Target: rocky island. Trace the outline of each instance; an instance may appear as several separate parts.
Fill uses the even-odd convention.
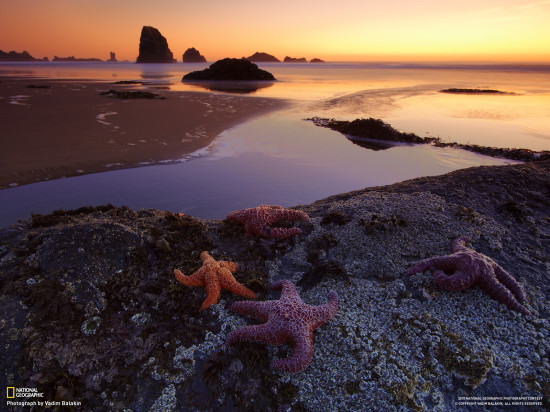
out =
[[[294,58],[287,56],[286,56],[283,61],[283,62],[300,63],[306,63],[307,61],[307,59],[303,57],[301,58]]]
[[[167,40],[156,28],[149,26],[143,26],[141,32],[139,48],[139,55],[135,63],[175,63],[176,59],[173,58],[173,54],[169,48]]]
[[[294,208],[296,214],[306,214],[310,218],[289,223],[300,231],[285,239],[261,239],[254,235],[245,236],[242,222],[206,220],[164,211],[100,206],[35,216],[0,231],[0,305],[2,312],[0,340],[3,348],[1,386],[35,387],[47,399],[80,403],[83,410],[129,409],[138,411],[193,410],[355,410],[371,406],[377,409],[454,410],[457,397],[529,397],[546,408],[550,374],[546,359],[550,348],[550,277],[549,257],[550,160],[507,166],[477,167],[339,195]],[[250,303],[278,302],[279,294],[269,284],[296,283],[300,299],[307,305],[323,306],[332,290],[338,294],[338,314],[313,332],[313,356],[307,368],[298,373],[280,372],[269,364],[289,356],[286,346],[226,341],[244,326],[255,323],[233,310]],[[518,313],[474,286],[461,292],[447,291],[435,283],[430,271],[412,273],[410,269],[418,260],[450,254],[449,243],[458,236],[469,236],[476,251],[490,258],[510,274],[525,293],[525,306],[530,314]],[[187,287],[176,281],[175,269],[188,276],[201,268],[201,257],[208,255],[231,266],[236,281],[254,293],[256,301],[223,290],[218,301],[200,312],[206,293],[204,287]]]
[[[26,51],[20,53],[15,51],[5,52],[0,49],[0,61],[11,61],[15,62],[36,61],[50,61],[46,56],[42,59],[37,59],[32,56]]]
[[[207,61],[205,57],[201,55],[199,51],[193,47],[189,48],[189,50],[188,48],[182,56],[182,59],[183,63],[202,63]]]
[[[274,56],[264,52],[255,52],[254,54],[248,57],[244,58],[242,58],[253,62],[280,62],[280,60],[275,57]]]
[[[101,62],[102,60],[98,58],[76,58],[73,56],[66,57],[62,57],[54,56],[53,61],[56,62]]]
[[[440,90],[441,93],[460,94],[515,94],[498,90],[491,89],[469,88],[450,88],[448,89]]]
[[[191,72],[183,76],[182,82],[189,81],[270,81],[276,81],[275,77],[267,71],[258,68],[258,66],[246,59],[225,58],[217,61],[204,70]]]

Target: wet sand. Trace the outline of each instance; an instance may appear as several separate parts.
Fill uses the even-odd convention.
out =
[[[209,144],[223,131],[253,117],[284,106],[285,101],[249,96],[228,95],[194,92],[177,92],[164,89],[148,89],[165,99],[143,99],[123,100],[99,93],[112,89],[131,90],[136,86],[116,85],[110,83],[74,82],[30,79],[0,78],[0,189],[50,179],[138,166],[165,161],[177,160]]]

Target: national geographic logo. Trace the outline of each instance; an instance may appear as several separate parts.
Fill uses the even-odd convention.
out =
[[[44,407],[49,408],[59,406],[82,406],[82,401],[50,401],[46,400],[44,401],[36,398],[43,398],[44,394],[35,388],[29,388],[7,387],[6,400],[6,406],[29,407],[29,408],[38,407]],[[24,398],[21,400],[10,400],[16,398]]]
[[[20,398],[41,398],[45,396],[42,392],[38,392],[38,388],[30,388],[22,387],[24,388],[14,387],[7,387],[7,393],[6,397],[9,399]]]

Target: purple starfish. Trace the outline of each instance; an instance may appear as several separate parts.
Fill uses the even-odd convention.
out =
[[[289,358],[274,360],[270,366],[274,369],[278,369],[290,372],[300,372],[308,366],[313,356],[313,330],[327,322],[335,316],[338,310],[338,294],[332,290],[329,294],[329,303],[318,306],[311,306],[302,302],[293,283],[287,280],[275,282],[271,285],[271,289],[282,289],[281,298],[276,301],[241,301],[233,303],[230,310],[240,314],[251,316],[266,323],[259,325],[247,326],[231,332],[228,336],[226,344],[231,345],[236,342],[247,341],[270,344],[278,346],[287,343],[293,345],[293,353]]]
[[[467,247],[466,243],[473,242],[469,236],[462,236],[453,241],[451,247],[452,254],[445,256],[438,256],[422,260],[413,265],[408,271],[410,275],[428,270],[432,271],[434,281],[443,288],[449,291],[463,291],[476,283],[491,296],[504,304],[509,308],[526,315],[530,315],[530,311],[524,307],[521,303],[525,302],[525,294],[520,284],[505,270],[492,259]],[[448,276],[445,272],[453,274]]]
[[[279,205],[262,205],[256,207],[235,211],[227,215],[226,220],[235,221],[244,224],[245,236],[249,236],[254,234],[264,238],[270,238],[285,239],[302,233],[301,229],[297,228],[272,228],[271,226],[275,223],[282,220],[299,220],[309,222],[309,217],[305,212],[291,209],[286,209]]]

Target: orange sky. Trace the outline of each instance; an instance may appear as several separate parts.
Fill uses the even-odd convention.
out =
[[[182,53],[189,47],[196,47],[210,62],[225,57],[243,57],[258,51],[266,51],[282,60],[285,56],[342,60],[436,60],[511,61],[518,62],[541,61],[550,62],[550,0],[464,0],[451,2],[443,0],[283,0],[264,2],[257,0],[205,0],[192,2],[184,0],[55,0],[1,0],[0,29],[0,50],[27,51],[37,58],[59,56],[93,57],[107,59],[110,51],[115,51],[118,59],[134,61],[138,54],[139,36],[143,25],[155,26],[167,39],[174,56],[180,61]]]

